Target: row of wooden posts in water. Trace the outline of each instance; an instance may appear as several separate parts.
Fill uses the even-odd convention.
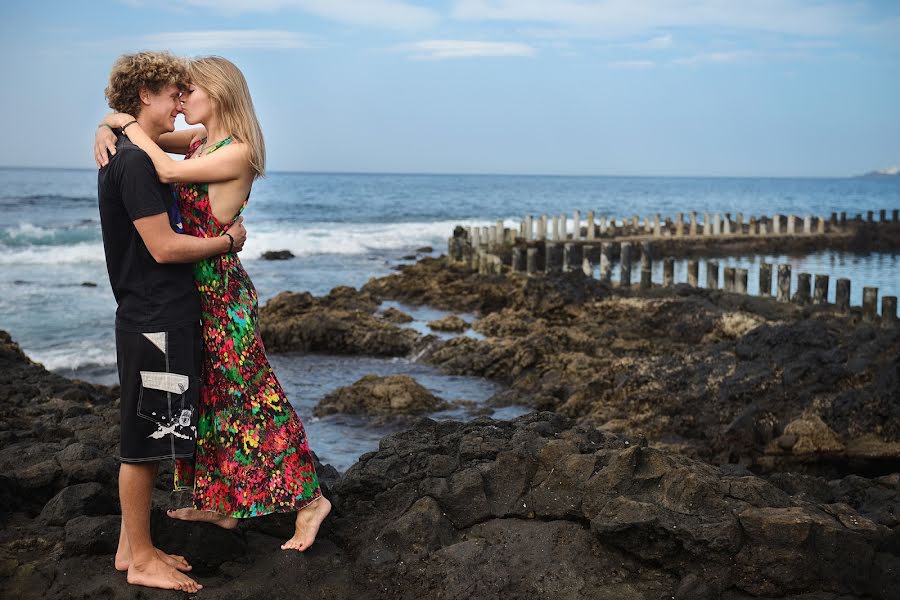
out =
[[[637,240],[603,241],[603,238],[639,236],[637,218],[620,226],[614,221],[601,218],[598,229],[592,212],[588,213],[587,226],[583,232],[577,210],[573,220],[573,233],[566,236],[566,215],[555,216],[551,222],[544,216],[537,222],[526,216],[517,234],[528,243],[516,243],[516,229],[503,228],[503,220],[490,227],[468,227],[464,237],[454,236],[448,240],[448,253],[452,260],[465,262],[482,274],[501,273],[505,270],[532,275],[581,269],[586,276],[593,277],[598,262],[600,280],[612,284],[612,266],[615,258],[619,259],[619,287],[632,287],[632,261],[640,257],[640,289],[652,288],[653,242],[649,239]],[[802,304],[828,304],[829,275],[798,273],[797,289],[791,294],[791,265],[781,263],[774,272],[772,264],[763,262],[759,268],[759,292],[761,296],[772,296],[773,273],[777,277],[775,297],[778,301]],[[755,228],[770,234],[802,235],[825,232],[825,219],[815,217],[802,219],[803,229],[799,232],[792,226],[796,217],[788,216],[786,220],[777,215],[774,219],[752,218],[747,225],[752,236]],[[729,214],[720,222],[717,212],[711,220],[707,212],[703,225],[698,225],[692,212],[687,235],[702,235],[702,231],[711,231],[712,235],[747,234],[740,213],[733,222]],[[748,294],[748,269],[724,267],[724,291],[740,294]],[[863,287],[862,316],[869,321],[877,319],[878,287]],[[836,282],[834,306],[841,311],[849,311],[851,281],[840,277]],[[897,324],[897,296],[883,296],[881,322],[888,324]],[[684,235],[680,213],[673,229],[668,221],[664,230],[658,216],[653,220],[652,236]],[[706,263],[706,289],[719,289],[719,262],[709,259]],[[665,257],[663,261],[662,287],[674,287],[675,257]],[[699,287],[699,260],[687,260],[687,286]],[[833,214],[830,223],[837,227],[847,223],[845,214]],[[506,262],[496,253],[498,246],[510,252]],[[879,222],[886,222],[886,210],[881,210]],[[892,210],[892,222],[898,222],[898,210]],[[868,211],[866,220],[873,222],[873,211]],[[861,214],[854,221],[862,222]],[[531,227],[537,223],[537,232]]]
[[[900,223],[900,210],[893,208],[888,221],[888,211],[881,209],[876,222],[874,211],[867,211],[865,221],[861,212],[848,219],[847,212],[832,212],[830,218],[807,215],[802,217],[794,215],[754,216],[745,221],[743,213],[730,214],[704,212],[702,223],[695,212],[691,212],[686,222],[683,212],[673,221],[669,218],[662,219],[658,213],[641,221],[636,214],[631,219],[602,216],[597,219],[594,211],[589,211],[582,227],[581,211],[575,210],[571,219],[572,231],[568,229],[569,217],[565,214],[535,217],[529,214],[520,223],[518,230],[505,228],[502,220],[498,220],[494,226],[468,227],[469,239],[474,248],[483,245],[493,246],[513,242],[517,236],[528,242],[549,240],[562,241],[588,241],[600,238],[630,236],[684,237],[689,236],[723,236],[818,235],[843,232],[848,226],[866,223]]]

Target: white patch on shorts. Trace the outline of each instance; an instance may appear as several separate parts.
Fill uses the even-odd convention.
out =
[[[165,354],[166,350],[166,332],[158,332],[156,333],[143,333],[142,335],[148,340],[156,346],[159,350]]]
[[[173,373],[160,372],[140,371],[143,387],[146,388],[159,390],[177,394],[183,394],[189,387],[189,376]]]

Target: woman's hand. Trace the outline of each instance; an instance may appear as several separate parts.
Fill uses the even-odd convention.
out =
[[[232,251],[236,253],[242,250],[247,237],[247,232],[243,224],[243,216],[239,216],[233,225],[226,230],[226,232],[233,237],[234,241]]]
[[[117,139],[110,127],[102,125],[98,127],[96,134],[94,150],[95,160],[98,168],[102,168],[108,164],[110,155],[116,155],[116,143]]]
[[[128,123],[134,120],[134,117],[126,113],[110,113],[105,116],[103,123],[112,128],[121,128]]]

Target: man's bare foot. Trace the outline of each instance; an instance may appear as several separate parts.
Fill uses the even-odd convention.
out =
[[[181,572],[165,563],[157,557],[143,564],[132,563],[129,567],[127,573],[127,580],[129,584],[164,589],[171,589],[194,593],[200,590],[203,586]]]
[[[325,497],[321,496],[298,512],[295,524],[295,533],[293,537],[280,547],[284,550],[291,549],[303,552],[313,545],[320,526],[330,512],[332,505]]]
[[[225,529],[234,529],[238,524],[238,519],[210,511],[203,511],[190,508],[183,508],[167,511],[167,515],[171,518],[182,520],[191,521],[206,522],[214,524]]]
[[[169,554],[158,548],[156,548],[157,557],[169,566],[183,572],[191,571],[192,567],[183,556],[174,554]],[[115,569],[123,572],[128,570],[131,560],[130,552],[124,551],[120,548],[117,552],[115,559]]]

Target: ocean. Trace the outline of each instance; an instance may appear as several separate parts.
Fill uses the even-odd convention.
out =
[[[446,251],[446,242],[455,225],[489,225],[501,219],[514,228],[522,216],[594,211],[599,215],[624,217],[685,212],[742,212],[745,216],[783,214],[830,216],[830,212],[862,213],[900,207],[900,178],[791,179],[779,178],[619,177],[291,173],[272,173],[255,184],[244,220],[250,234],[241,258],[258,291],[261,303],[285,289],[322,295],[337,285],[362,286],[369,278],[387,275],[420,247],[432,246],[434,256]],[[106,274],[97,207],[95,170],[71,170],[0,168],[0,322],[31,358],[67,376],[103,383],[116,382],[113,328],[115,305]],[[363,420],[337,417],[311,419],[312,406],[326,393],[370,373],[408,373],[443,398],[483,401],[498,390],[497,385],[474,378],[447,377],[426,366],[401,359],[280,355],[272,359],[282,383],[307,426],[312,444],[325,461],[346,470],[360,453],[373,449],[390,425],[372,427]],[[799,256],[747,257],[720,260],[721,266],[753,266],[761,260],[792,263],[794,276],[801,271],[831,274],[833,299],[835,277],[849,277],[853,283],[852,304],[860,304],[862,286],[878,286],[880,295],[900,294],[900,261],[897,254],[871,253],[862,255],[828,251]],[[412,326],[424,330],[426,321],[444,313],[400,306],[417,317]],[[297,257],[287,261],[261,260],[263,251],[287,249]],[[462,411],[448,411],[436,418],[464,418]],[[512,407],[494,415],[507,418],[519,413]],[[679,264],[675,281],[684,281],[684,266]]]

